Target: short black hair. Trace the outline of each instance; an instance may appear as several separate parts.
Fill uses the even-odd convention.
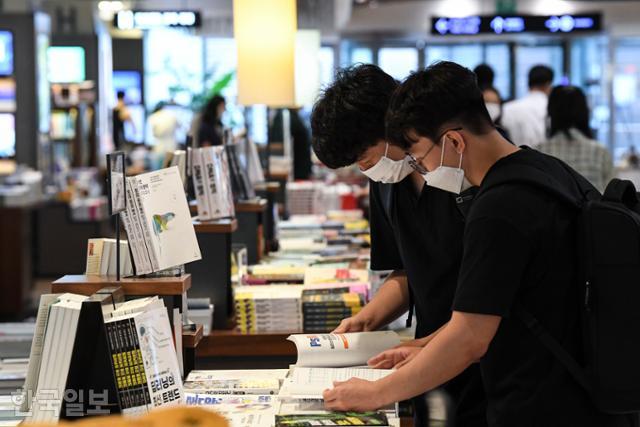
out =
[[[485,64],[481,64],[477,66],[473,70],[477,77],[477,83],[479,87],[483,90],[486,88],[493,87],[494,80],[495,74],[491,66]]]
[[[554,77],[554,71],[550,67],[543,65],[534,65],[530,70],[528,76],[528,84],[529,88],[532,88],[542,86],[551,85],[553,81]]]
[[[387,114],[387,137],[389,141],[406,149],[415,142],[408,137],[408,132],[414,131],[420,136],[426,137],[439,144],[438,138],[446,126],[461,127],[476,134],[483,134],[495,129],[484,102],[482,92],[477,84],[475,75],[472,71],[453,62],[443,61],[411,74],[394,93]]]
[[[323,90],[313,108],[311,115],[312,147],[320,161],[330,168],[338,168],[353,164],[362,156],[367,149],[373,146],[381,139],[385,139],[385,114],[392,94],[398,85],[397,81],[377,66],[369,64],[362,64],[339,70],[336,74],[334,82]]]
[[[120,90],[118,91],[117,92],[117,99],[124,99],[126,95],[125,92],[125,91]]]
[[[580,88],[573,86],[555,86],[550,94],[548,101],[548,114],[550,118],[550,137],[562,132],[570,138],[569,130],[572,128],[579,130],[586,138],[593,138],[593,134],[589,124],[589,109],[586,97],[584,93]]]

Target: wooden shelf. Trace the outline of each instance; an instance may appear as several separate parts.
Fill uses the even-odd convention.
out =
[[[285,172],[269,172],[268,175],[270,179],[274,179],[280,181],[288,181],[289,177],[289,173]]]
[[[197,357],[216,357],[225,356],[230,357],[253,356],[296,356],[297,352],[294,344],[286,339],[291,333],[255,334],[242,334],[234,330],[213,330],[210,335],[204,337],[197,349]]]
[[[260,213],[264,212],[267,207],[268,203],[266,199],[258,198],[257,199],[244,201],[240,201],[235,204],[235,208],[236,212],[241,213]]]
[[[147,296],[151,295],[166,296],[172,296],[181,295],[188,291],[191,287],[191,274],[186,274],[180,277],[140,278],[123,278],[118,282],[114,276],[67,275],[52,283],[51,288],[51,293],[74,293],[84,295],[90,295],[105,287],[114,286],[121,286],[124,294],[128,296]]]
[[[195,331],[183,331],[183,348],[189,348],[193,349],[197,348],[203,337],[203,325],[198,324]]]
[[[256,199],[244,201],[240,201],[235,204],[235,211],[240,213],[249,212],[254,212],[259,213],[264,211],[267,207],[268,203],[266,199],[256,198]],[[191,201],[189,204],[190,211],[192,215],[197,214],[197,201]]]
[[[193,219],[193,223],[196,233],[232,233],[236,231],[238,227],[237,219],[230,219],[210,221],[201,221],[194,217]]]
[[[281,182],[277,181],[266,181],[268,182],[259,183],[255,184],[254,187],[256,191],[265,191],[271,193],[276,193],[280,190],[281,186]]]

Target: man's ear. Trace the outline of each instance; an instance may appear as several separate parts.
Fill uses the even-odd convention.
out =
[[[451,143],[458,154],[462,154],[465,151],[466,147],[466,143],[461,133],[457,131],[452,131],[447,134],[447,138],[449,138],[450,143]]]

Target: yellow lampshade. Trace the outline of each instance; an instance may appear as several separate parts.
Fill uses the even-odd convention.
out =
[[[295,53],[297,22],[296,0],[234,0],[234,32],[237,48],[238,66],[237,70],[238,90],[238,102],[243,105],[264,104],[273,107],[289,107],[295,105]]]

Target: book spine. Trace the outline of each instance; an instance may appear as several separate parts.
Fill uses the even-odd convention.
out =
[[[131,195],[130,183],[130,179],[127,179],[127,186],[125,194],[127,207],[125,211],[120,214],[123,222],[129,244],[130,244],[131,250],[136,268],[136,272],[139,274],[144,274],[145,269],[145,265],[142,254],[140,251],[139,242],[136,235],[134,219],[133,220],[134,210],[132,204],[133,203]]]
[[[152,404],[151,397],[149,392],[148,377],[145,370],[143,357],[138,334],[135,322],[135,319],[131,318],[130,321],[132,344],[134,348],[134,354],[133,352],[136,375],[136,379],[141,388],[141,397],[143,404],[150,408]]]
[[[305,314],[304,317],[305,322],[309,322],[320,321],[325,322],[340,321],[347,317],[349,317],[351,314],[346,315],[342,314],[328,313],[326,314]]]
[[[313,307],[305,306],[302,311],[305,316],[310,315],[317,315],[315,316],[324,315],[339,315],[350,316],[358,312],[360,308],[340,307]]]
[[[135,321],[130,318],[123,321],[123,330],[127,345],[126,361],[127,373],[127,381],[131,395],[134,407],[147,409],[147,402],[145,396],[146,380],[143,367],[141,376],[139,362],[139,353],[140,351],[138,341],[134,336],[138,337],[135,328]]]
[[[235,217],[235,212],[234,197],[232,187],[226,148],[224,147],[219,147],[217,162],[219,162],[219,166],[221,181],[221,186],[223,189],[223,193],[226,199],[229,209],[228,213],[230,217]]]
[[[194,149],[192,152],[192,178],[197,202],[198,214],[199,220],[207,220],[212,219],[210,205],[206,189],[205,176],[203,162],[203,149]]]
[[[145,243],[149,257],[151,260],[152,271],[156,271],[160,270],[156,247],[155,246],[147,215],[145,211],[142,193],[141,186],[146,185],[139,179],[135,179],[136,184],[134,188],[134,192],[140,220],[142,226]]]
[[[117,336],[116,323],[110,322],[105,324],[105,328],[107,336],[107,339],[110,351],[110,357],[115,377],[118,401],[121,409],[125,409],[129,407],[127,396],[124,392],[124,385],[122,381],[122,370],[120,353],[121,351],[121,346]]]
[[[144,240],[144,236],[135,195],[136,180],[133,177],[128,179],[127,192],[128,204],[131,208],[130,215],[134,232],[135,244],[138,250],[141,266],[137,274],[146,274],[152,272],[151,261]]]
[[[206,196],[209,202],[210,213],[211,219],[219,219],[225,217],[224,211],[225,211],[224,201],[221,197],[220,189],[218,185],[218,179],[216,171],[216,167],[214,147],[207,147],[202,149],[202,159]]]

